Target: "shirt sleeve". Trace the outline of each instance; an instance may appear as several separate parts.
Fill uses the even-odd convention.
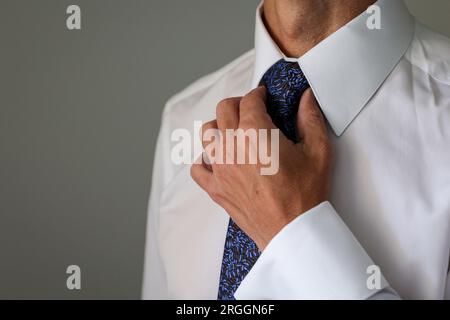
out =
[[[236,299],[260,299],[264,300],[277,299],[381,299],[399,299],[398,295],[390,287],[381,273],[377,275],[371,273],[374,263],[329,202],[324,202],[297,218],[289,224],[271,241],[238,289],[235,295]],[[378,282],[370,283],[372,276],[379,277]]]
[[[162,123],[156,146],[153,169],[150,198],[148,204],[146,240],[143,276],[142,299],[168,299],[166,277],[162,262],[160,257],[157,233],[157,228],[159,216],[160,202],[161,193],[165,184],[168,169],[165,163],[165,159],[168,159],[167,152],[168,148],[166,140],[168,136],[167,129],[167,118],[165,121],[163,116]]]

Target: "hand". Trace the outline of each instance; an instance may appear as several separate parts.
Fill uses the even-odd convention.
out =
[[[280,230],[297,217],[328,199],[330,184],[330,174],[332,162],[332,152],[328,137],[324,119],[310,88],[302,96],[297,122],[297,127],[302,143],[295,144],[279,132],[279,171],[273,175],[262,175],[260,170],[263,165],[259,160],[256,164],[241,164],[195,163],[191,169],[191,176],[209,195],[214,201],[222,207],[245,233],[254,240],[261,252]],[[259,87],[242,98],[230,98],[219,103],[216,110],[217,119],[203,125],[202,132],[216,128],[225,136],[225,129],[276,129],[270,117],[267,113],[265,104],[266,92],[265,87]],[[210,143],[215,143],[215,150],[224,149],[227,142],[215,140],[211,142],[202,137],[203,145],[206,151]],[[252,147],[250,142],[244,146],[235,144],[234,153],[243,152],[248,156]]]

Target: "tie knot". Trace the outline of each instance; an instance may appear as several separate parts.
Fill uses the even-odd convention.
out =
[[[298,142],[298,135],[296,131],[296,118],[301,96],[305,90],[309,88],[309,84],[299,66],[297,62],[290,62],[282,59],[273,65],[264,75],[260,83],[267,88],[267,110],[275,125],[291,140]]]

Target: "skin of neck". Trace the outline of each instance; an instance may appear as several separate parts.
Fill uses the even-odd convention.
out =
[[[367,9],[370,5],[374,4],[377,0],[265,0],[263,5],[262,16],[266,27],[274,40],[286,56],[294,58],[300,57],[323,40],[352,20]]]

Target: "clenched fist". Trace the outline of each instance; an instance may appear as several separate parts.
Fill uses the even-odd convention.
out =
[[[230,98],[219,103],[217,107],[216,120],[203,124],[203,133],[209,129],[217,129],[225,139],[202,139],[204,150],[220,150],[229,155],[243,154],[249,159],[257,146],[253,143],[239,144],[236,137],[226,134],[227,130],[244,130],[255,129],[258,134],[258,140],[263,141],[259,135],[262,129],[268,129],[267,149],[272,152],[278,152],[278,171],[271,175],[261,175],[261,168],[265,166],[259,159],[254,163],[241,164],[224,161],[220,163],[215,162],[207,163],[203,161],[192,166],[190,175],[210,197],[225,210],[241,229],[257,244],[258,248],[262,251],[276,234],[285,226],[297,217],[328,199],[330,184],[330,174],[332,163],[332,152],[324,119],[310,88],[303,94],[297,119],[297,129],[302,142],[296,144],[287,138],[280,132],[278,148],[272,148],[270,131],[276,128],[266,110],[266,88],[260,87],[241,98]],[[216,144],[212,149],[210,143]],[[232,149],[226,147],[232,145]]]

